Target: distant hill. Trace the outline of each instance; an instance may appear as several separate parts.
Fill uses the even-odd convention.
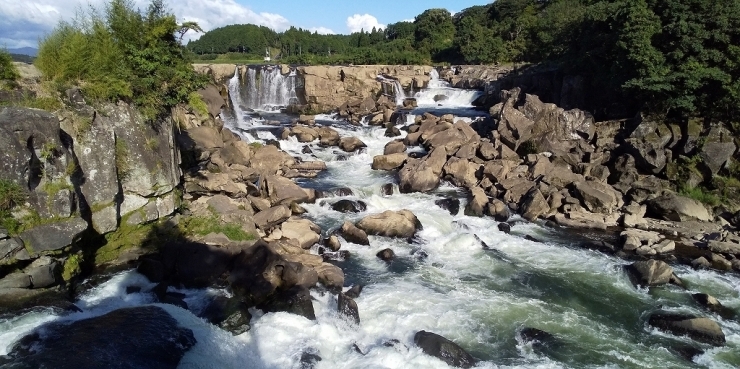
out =
[[[8,52],[12,54],[16,54],[25,55],[33,57],[37,57],[38,49],[30,47],[24,47],[22,48],[11,48],[7,49]]]

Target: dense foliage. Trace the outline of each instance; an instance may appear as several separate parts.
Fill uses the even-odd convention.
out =
[[[132,0],[112,0],[107,3],[103,14],[94,11],[81,15],[72,23],[62,22],[40,42],[39,53],[35,63],[45,76],[61,85],[79,84],[86,96],[93,99],[115,101],[120,99],[135,103],[147,118],[152,119],[166,112],[168,107],[187,101],[189,93],[203,85],[204,80],[194,72],[175,35],[185,27],[193,28],[193,25],[178,25],[174,16],[169,13],[162,0],[153,0],[146,11],[142,12],[135,8]]]

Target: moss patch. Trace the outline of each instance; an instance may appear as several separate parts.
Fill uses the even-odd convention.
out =
[[[127,224],[126,219],[122,219],[121,225],[117,231],[105,235],[106,244],[97,250],[94,257],[95,265],[100,265],[112,262],[118,259],[120,255],[129,250],[140,248],[146,248],[150,246],[149,241],[157,223],[152,223],[144,225],[140,225],[132,226]]]
[[[181,229],[184,234],[191,235],[205,236],[214,233],[222,233],[227,236],[230,240],[237,241],[248,241],[256,239],[256,235],[247,232],[242,229],[240,225],[232,223],[223,223],[215,216],[211,216],[207,217],[203,216],[193,216],[185,219],[181,222]]]
[[[83,257],[79,254],[75,254],[68,257],[64,264],[62,273],[62,277],[65,281],[69,281],[77,275],[81,274],[82,270],[81,266],[83,262]]]

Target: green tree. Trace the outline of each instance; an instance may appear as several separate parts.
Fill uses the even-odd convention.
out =
[[[63,85],[74,84],[80,85],[87,96],[92,99],[113,101],[122,100],[134,102],[148,119],[153,119],[168,112],[170,106],[186,101],[190,92],[204,85],[205,79],[194,72],[176,37],[176,33],[181,29],[174,16],[170,14],[162,0],[154,0],[145,12],[136,11],[131,0],[112,0],[106,4],[104,15],[92,11],[81,15],[72,23],[61,22],[55,29],[41,41],[36,64],[45,77]]]
[[[20,77],[18,71],[13,62],[11,55],[5,49],[0,49],[0,81],[14,81]]]
[[[415,26],[415,32],[414,36],[416,49],[420,51],[435,54],[452,46],[454,35],[455,37],[455,28],[451,14],[445,9],[430,9],[417,16],[414,22]]]

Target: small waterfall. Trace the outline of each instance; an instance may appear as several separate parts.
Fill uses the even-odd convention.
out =
[[[237,121],[243,120],[245,116],[245,112],[243,106],[249,106],[242,101],[241,87],[241,83],[240,78],[239,67],[237,66],[233,77],[229,81],[228,87],[230,99],[234,114]]]
[[[429,74],[430,78],[427,88],[422,90],[414,95],[419,105],[436,106],[456,106],[460,107],[469,106],[483,93],[477,90],[469,90],[453,88],[449,83],[439,78],[439,74],[436,69],[432,69]]]
[[[388,78],[382,75],[378,75],[376,80],[380,81],[383,89],[383,94],[390,97],[394,98],[397,105],[402,106],[403,102],[407,97],[405,92],[400,82],[396,79]]]

